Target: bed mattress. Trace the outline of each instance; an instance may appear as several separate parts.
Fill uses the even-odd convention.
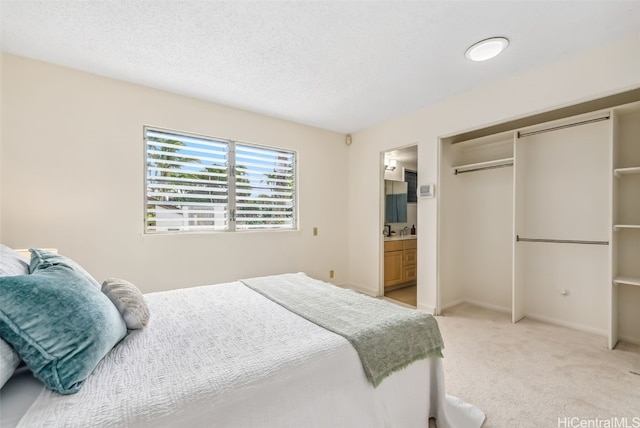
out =
[[[445,396],[440,357],[421,360],[387,378],[376,389],[368,382],[357,353],[347,340],[296,315],[238,282],[148,294],[146,298],[152,315],[147,329],[132,332],[102,360],[77,394],[63,395],[42,388],[24,414],[2,416],[1,426],[36,427],[102,427],[106,426],[165,427],[177,426],[238,427],[427,427],[429,417],[437,417],[439,427],[479,427],[485,417],[480,410]],[[33,392],[22,397],[15,392],[15,380],[3,387],[2,406],[18,409],[10,400],[27,402],[33,399]]]

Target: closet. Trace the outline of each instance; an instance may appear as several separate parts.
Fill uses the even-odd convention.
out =
[[[620,339],[640,344],[640,101],[591,111],[576,109],[580,114],[566,115],[564,111],[544,117],[553,119],[537,122],[533,119],[517,121],[521,126],[503,130],[513,123],[479,132],[440,138],[440,192],[438,238],[438,311],[466,302],[510,313],[513,323],[527,317],[608,336],[608,347],[613,348]]]
[[[513,133],[505,133],[452,144],[443,144],[441,148],[440,166],[439,233],[438,247],[439,261],[439,307],[449,307],[464,301],[502,311],[510,311],[512,281],[513,187]]]

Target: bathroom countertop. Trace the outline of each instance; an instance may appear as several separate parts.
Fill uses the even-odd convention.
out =
[[[393,235],[390,237],[385,236],[384,239],[386,241],[407,240],[412,239],[417,239],[417,235]]]

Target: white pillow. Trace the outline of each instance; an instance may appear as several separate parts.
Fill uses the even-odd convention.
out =
[[[109,278],[102,283],[102,291],[112,302],[118,309],[128,329],[140,329],[146,326],[150,317],[150,312],[143,294],[136,286],[126,280],[115,278]]]

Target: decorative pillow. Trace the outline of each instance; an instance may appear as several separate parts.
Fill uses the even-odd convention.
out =
[[[109,278],[102,283],[102,291],[111,301],[116,306],[125,322],[128,329],[141,329],[147,325],[150,317],[150,312],[144,296],[138,288],[133,284],[125,280],[116,278]]]
[[[25,275],[29,273],[29,262],[20,254],[4,244],[0,244],[0,277],[5,276]],[[12,376],[20,362],[20,358],[17,352],[4,340],[0,339],[0,388],[5,384],[8,379]]]
[[[87,277],[88,275],[70,267],[67,261],[53,264],[52,258],[37,251],[32,252],[32,274],[27,275],[0,277],[0,336],[14,347],[35,376],[43,382],[47,387],[63,394],[76,393],[99,362],[126,334],[126,326],[116,307]]]
[[[23,275],[29,273],[29,264],[27,259],[12,249],[0,243],[0,276]]]
[[[59,254],[40,249],[30,249],[31,255],[31,259],[29,269],[30,273],[33,273],[41,269],[45,269],[51,266],[64,266],[69,268],[85,278],[86,280],[100,290],[100,284],[83,268],[76,262],[69,258]]]
[[[13,374],[21,361],[19,356],[15,350],[6,342],[0,338],[0,389]]]

